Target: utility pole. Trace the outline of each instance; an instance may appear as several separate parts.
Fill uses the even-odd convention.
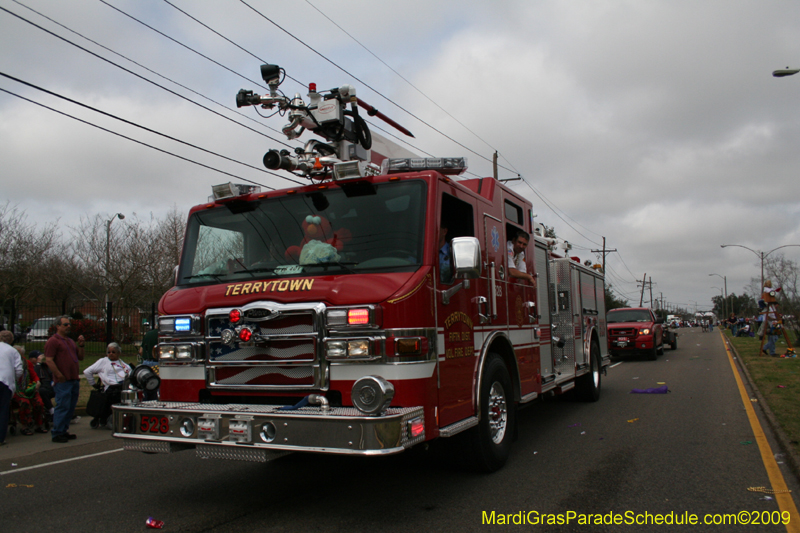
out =
[[[642,307],[643,303],[643,298],[646,282],[647,278],[645,273],[643,277],[642,285],[642,289],[640,298],[640,302],[639,307]]]
[[[648,282],[650,294],[650,297],[651,309],[653,309],[653,299],[652,284],[652,280],[650,277]]]
[[[591,250],[592,253],[602,253],[602,264],[603,272],[606,273],[606,254],[613,252],[617,252],[617,249],[607,250],[606,247],[606,239],[607,238],[603,237],[603,246],[602,250]]]

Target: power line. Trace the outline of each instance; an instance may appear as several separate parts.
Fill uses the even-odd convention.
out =
[[[282,132],[239,111],[231,108],[215,100],[152,69],[98,42],[36,10],[24,4],[18,0],[12,0],[17,4],[31,11],[66,30],[103,49],[153,74],[178,86],[206,100],[235,113],[240,116],[248,120],[258,124],[277,133],[282,133]]]
[[[99,0],[100,2],[146,27],[179,45],[187,49],[237,76],[242,78],[262,88],[267,89],[261,82],[254,81],[247,77],[222,64],[189,46],[177,40],[124,11],[110,4],[105,0]]]
[[[0,10],[12,15],[25,22],[77,48],[134,76],[174,95],[231,122],[290,148],[294,148],[282,141],[281,141],[254,129],[216,111],[151,80],[104,57],[81,46],[64,37],[57,34],[1,6]]]
[[[101,114],[114,119],[149,132],[207,153],[221,158],[247,167],[297,184],[304,185],[303,183],[286,177],[282,175],[265,170],[237,160],[182,140],[120,117],[56,93],[2,72],[0,72],[0,76],[2,76],[50,95]]]
[[[271,190],[275,190],[274,188],[210,166],[149,144],[127,136],[74,116],[30,99],[8,90],[0,87],[0,91],[16,97],[59,114],[73,119],[77,121],[136,143],[150,148],[163,153],[222,174],[223,174],[245,181],[249,183],[261,186]]]

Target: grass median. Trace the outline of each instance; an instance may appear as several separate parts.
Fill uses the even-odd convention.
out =
[[[743,363],[746,367],[756,386],[788,438],[795,452],[800,452],[800,415],[797,410],[800,403],[800,358],[786,358],[766,356],[760,353],[761,340],[756,337],[742,337],[732,338],[729,331],[724,331],[736,349]],[[788,347],[785,340],[781,336],[776,344],[776,353],[781,354],[785,353]]]

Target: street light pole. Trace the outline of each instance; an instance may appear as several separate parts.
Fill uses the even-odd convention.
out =
[[[109,343],[112,341],[112,319],[111,306],[109,300],[109,282],[110,260],[110,230],[112,222],[117,218],[121,220],[126,217],[121,213],[117,213],[107,221],[106,230],[106,247],[105,276],[105,306],[106,328],[106,342]]]
[[[773,252],[779,249],[787,247],[800,247],[800,244],[792,244],[780,246],[769,251],[765,253],[762,251],[757,251],[742,245],[734,244],[725,244],[720,246],[723,248],[728,247],[740,247],[748,250],[754,253],[758,257],[760,258],[761,266],[761,288],[763,291],[764,283],[764,260]]]
[[[126,217],[121,213],[117,213],[107,221],[106,242],[106,246],[105,275],[106,279],[105,296],[105,303],[107,307],[109,300],[109,283],[110,251],[110,231],[111,225],[114,220],[118,218],[121,220]]]
[[[709,274],[709,276],[717,276],[722,278],[724,282],[724,302],[723,311],[725,314],[726,319],[728,315],[728,306],[727,297],[728,299],[727,290],[727,283],[726,276],[723,276],[719,274]],[[731,311],[733,311],[732,308]]]
[[[720,290],[721,294],[721,298],[723,295],[723,289],[719,287],[713,286],[712,287],[713,289],[717,289]],[[727,309],[723,306],[723,313],[727,313]],[[726,314],[723,318],[723,319],[728,316]]]

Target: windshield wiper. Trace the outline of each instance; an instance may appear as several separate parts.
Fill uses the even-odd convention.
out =
[[[360,264],[357,262],[348,262],[332,261],[330,262],[325,262],[321,263],[309,264],[301,265],[304,267],[321,267],[327,271],[329,266],[335,265],[341,267],[345,269],[351,273],[356,273],[354,269],[351,266]]]
[[[222,274],[212,274],[208,273],[210,274],[199,274],[187,276],[185,276],[181,279],[186,280],[200,278],[210,277],[214,279],[214,280],[218,282],[222,280],[221,279]]]

